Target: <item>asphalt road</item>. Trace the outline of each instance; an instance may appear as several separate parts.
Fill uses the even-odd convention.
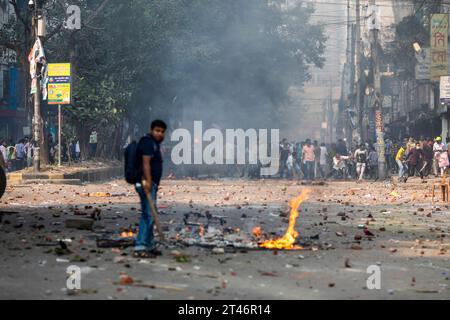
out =
[[[169,242],[161,246],[164,256],[153,260],[138,260],[131,257],[132,249],[97,248],[97,237],[119,238],[122,230],[135,230],[139,217],[138,199],[133,189],[121,181],[81,186],[38,185],[9,187],[0,203],[0,299],[227,299],[234,300],[257,299],[450,299],[450,211],[448,205],[431,202],[431,179],[425,185],[414,179],[407,184],[395,186],[384,182],[357,184],[353,182],[334,182],[321,186],[306,186],[290,181],[242,181],[232,180],[210,181],[165,181],[159,193],[160,218]],[[312,189],[309,199],[302,204],[296,227],[303,250],[279,251],[228,248],[223,251],[212,248],[182,245],[182,241],[188,239],[195,243],[212,241],[224,235],[240,244],[252,244],[283,235],[288,225],[289,200],[299,195],[304,188]],[[66,220],[90,218],[93,212],[96,220],[92,230],[66,229]],[[69,290],[67,286],[68,266],[76,266],[81,273],[81,290]],[[184,225],[185,213],[192,213],[188,220],[197,222],[207,229]],[[213,217],[214,222],[208,230],[201,215]],[[251,231],[256,227],[261,227],[263,238],[255,238]],[[63,240],[69,251],[62,250],[59,240]]]

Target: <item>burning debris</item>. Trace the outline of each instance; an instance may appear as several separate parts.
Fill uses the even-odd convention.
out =
[[[299,214],[298,211],[300,206],[308,197],[310,190],[303,190],[301,195],[290,202],[291,210],[288,229],[284,236],[278,239],[263,241],[266,239],[262,227],[258,226],[253,227],[250,234],[244,232],[239,228],[234,228],[226,227],[226,221],[224,217],[216,217],[210,214],[190,213],[184,215],[184,221],[185,227],[178,230],[175,236],[170,237],[174,242],[183,244],[189,246],[198,246],[208,248],[227,248],[255,250],[256,249],[299,250],[304,248],[296,244],[299,234],[295,229],[296,222]]]
[[[301,250],[302,247],[295,245],[296,240],[298,236],[298,233],[295,229],[296,222],[299,215],[298,211],[301,204],[306,200],[308,196],[311,191],[307,189],[302,191],[301,195],[290,202],[291,210],[288,229],[286,233],[282,238],[274,240],[270,240],[260,244],[260,248],[272,249],[295,250]]]

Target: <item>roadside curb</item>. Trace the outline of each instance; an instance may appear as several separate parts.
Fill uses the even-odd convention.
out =
[[[7,181],[8,185],[21,184],[32,184],[36,183],[47,184],[69,184],[73,185],[80,184],[84,182],[97,182],[104,181],[123,174],[123,166],[113,166],[104,168],[86,169],[75,172],[65,174],[61,173],[51,174],[42,173],[38,174],[30,173],[13,173],[7,174]]]

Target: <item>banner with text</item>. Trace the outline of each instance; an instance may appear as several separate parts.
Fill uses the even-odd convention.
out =
[[[449,14],[433,14],[431,18],[431,43],[430,48],[431,52],[430,79],[432,81],[439,82],[441,76],[446,76],[448,71],[448,44]]]

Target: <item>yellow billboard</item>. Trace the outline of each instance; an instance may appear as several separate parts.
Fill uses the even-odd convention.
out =
[[[48,65],[48,104],[53,105],[64,105],[71,104],[71,63],[55,63]]]

